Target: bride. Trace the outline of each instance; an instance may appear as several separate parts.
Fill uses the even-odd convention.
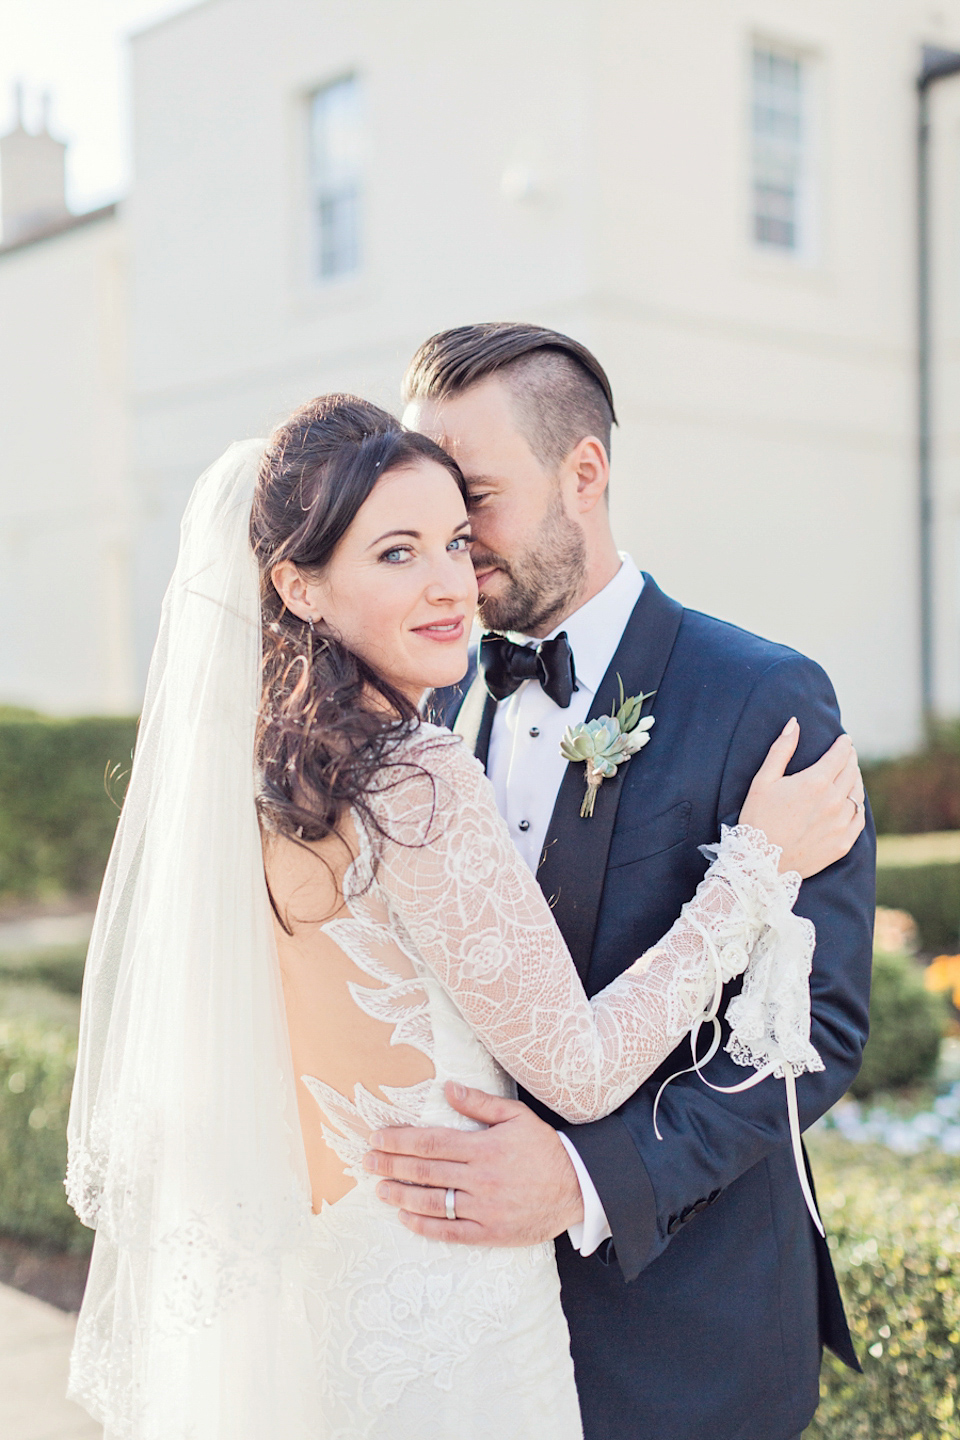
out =
[[[235,445],[198,482],[183,521],[179,559],[164,604],[129,789],[101,897],[84,987],[80,1051],[70,1123],[69,1199],[97,1236],[74,1349],[70,1393],[116,1437],[166,1440],[574,1440],[582,1434],[552,1246],[506,1249],[447,1246],[418,1237],[381,1201],[363,1163],[371,1132],[389,1124],[468,1125],[445,1101],[447,1082],[510,1094],[515,1079],[571,1123],[591,1121],[618,1107],[715,1005],[721,985],[741,973],[774,977],[763,996],[770,1036],[789,997],[796,1048],[779,1052],[779,1075],[820,1067],[808,1035],[812,926],[791,913],[800,882],[844,855],[864,823],[849,816],[851,791],[862,794],[855,756],[845,736],[811,770],[785,778],[798,729],[789,723],[752,785],[737,827],[722,834],[703,882],[666,937],[589,1002],[541,891],[511,843],[482,770],[458,739],[417,719],[422,692],[462,678],[476,593],[462,475],[447,454],[373,406],[352,397],[326,396],[302,408],[269,439]]]

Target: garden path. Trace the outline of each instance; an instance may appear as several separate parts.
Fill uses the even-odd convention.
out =
[[[103,1431],[82,1409],[65,1398],[69,1352],[76,1318],[42,1301],[5,1286],[0,1286],[0,1435],[5,1440],[100,1440]]]
[[[84,911],[79,913],[47,914],[19,917],[0,921],[0,953],[36,951],[51,947],[61,947],[85,944],[89,939],[93,921],[93,912]]]

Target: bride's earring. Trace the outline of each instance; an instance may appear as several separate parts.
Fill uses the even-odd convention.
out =
[[[311,634],[315,634],[314,620],[313,616],[308,616],[308,623],[311,633]]]

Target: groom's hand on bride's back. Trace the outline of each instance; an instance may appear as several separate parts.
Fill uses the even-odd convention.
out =
[[[489,1127],[475,1132],[443,1128],[394,1127],[371,1136],[371,1150],[365,1161],[366,1168],[381,1177],[377,1190],[382,1201],[400,1210],[400,1218],[408,1228],[428,1238],[451,1242],[520,1247],[552,1239],[583,1219],[582,1196],[574,1167],[556,1132],[520,1102],[449,1083],[445,1093],[454,1110]],[[454,1189],[457,1220],[446,1219],[446,1191]]]

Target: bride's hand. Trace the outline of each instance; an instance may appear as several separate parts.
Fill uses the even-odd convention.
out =
[[[848,736],[842,734],[816,764],[787,777],[784,772],[799,742],[800,729],[796,718],[790,720],[773,744],[752,783],[738,821],[763,831],[769,841],[781,847],[780,871],[796,870],[804,879],[816,874],[847,854],[865,826],[864,789],[855,750]]]

